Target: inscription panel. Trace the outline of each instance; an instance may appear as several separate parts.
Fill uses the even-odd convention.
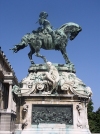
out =
[[[36,104],[37,105],[32,105],[32,124],[46,123],[50,124],[48,123],[57,123],[69,125],[73,125],[73,106],[71,105],[42,105],[44,104],[40,105]]]

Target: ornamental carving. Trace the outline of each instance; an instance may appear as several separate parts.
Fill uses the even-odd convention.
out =
[[[23,105],[22,114],[22,129],[24,129],[28,124],[27,118],[28,110],[28,105],[24,104],[26,105]]]
[[[58,66],[53,65],[51,62],[46,62],[46,64],[41,67],[40,68],[37,72],[32,71],[32,70],[30,71],[28,76],[21,81],[21,83],[22,87],[14,86],[12,91],[17,95],[22,95],[37,94],[47,95],[54,94],[78,95],[79,97],[90,98],[92,94],[91,88],[86,86],[75,74],[75,73],[70,72],[66,72],[67,67],[61,66],[61,68],[58,64]],[[37,68],[38,67],[34,67],[33,70]],[[59,70],[62,69],[61,71]],[[37,66],[39,67],[39,65]]]

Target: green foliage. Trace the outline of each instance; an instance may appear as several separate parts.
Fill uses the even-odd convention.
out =
[[[100,108],[97,108],[99,109],[95,112],[93,112],[93,108],[94,110],[93,105],[93,103],[91,99],[90,102],[89,102],[87,110],[88,114],[89,127],[91,132],[94,133],[100,133]]]
[[[99,133],[100,133],[100,106],[96,112],[95,111],[96,115],[96,132]]]

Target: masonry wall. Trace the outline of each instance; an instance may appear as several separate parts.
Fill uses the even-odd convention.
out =
[[[16,105],[14,101],[13,102],[12,90],[12,86],[16,84],[17,86],[18,84],[18,82],[12,67],[11,67],[10,63],[7,58],[3,51],[1,50],[1,46],[0,49],[0,134],[13,134],[15,129],[16,113]]]

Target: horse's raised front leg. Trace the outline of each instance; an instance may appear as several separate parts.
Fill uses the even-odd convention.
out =
[[[32,56],[35,52],[35,50],[33,51],[31,50],[28,54],[28,56],[30,60],[31,64],[35,64],[33,60],[32,61]]]
[[[70,62],[70,61],[67,54],[66,49],[66,47],[64,47],[60,49],[61,53],[62,53],[63,57],[65,60],[66,64],[69,64]]]

